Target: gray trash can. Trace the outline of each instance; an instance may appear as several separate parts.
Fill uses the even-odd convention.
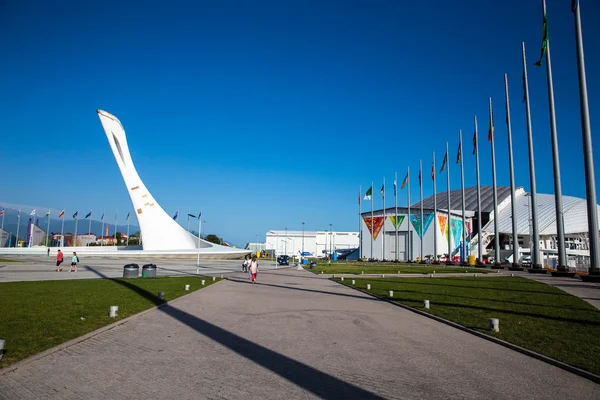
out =
[[[123,278],[137,278],[139,275],[139,266],[136,264],[128,264],[124,266],[123,271]]]
[[[156,277],[156,265],[154,264],[146,264],[142,266],[142,277]]]
[[[317,263],[315,262],[311,262],[310,264],[310,268],[313,269],[317,268]]]

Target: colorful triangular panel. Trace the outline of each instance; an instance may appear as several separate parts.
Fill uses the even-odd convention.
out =
[[[421,230],[421,226],[422,222],[420,216],[421,215],[411,215],[410,219],[413,226],[415,230],[419,236],[419,238],[422,238],[420,230]],[[433,214],[429,214],[424,216],[423,227],[423,235],[426,233],[429,226],[433,220],[434,215]]]
[[[441,216],[441,214],[438,218],[441,234],[447,239],[448,235],[448,231],[447,218],[446,216]]]
[[[397,216],[397,219],[396,216],[389,216],[391,222],[395,229],[398,230],[400,227],[405,217],[404,215],[401,215]]]
[[[377,216],[372,218],[370,217],[363,217],[363,219],[373,238],[375,241],[383,226],[386,216]]]

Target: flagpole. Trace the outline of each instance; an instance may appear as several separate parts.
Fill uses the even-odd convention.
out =
[[[105,210],[104,208],[103,212],[101,220],[102,220],[102,225],[100,235],[102,238],[104,235],[104,222]],[[101,246],[103,246],[104,240],[101,240],[100,242]]]
[[[510,106],[507,73],[504,73],[506,104],[506,118],[507,128],[508,144],[509,166],[510,179],[511,199],[512,226],[513,246],[513,258],[512,267],[519,267],[519,249],[516,210],[516,194],[515,187],[514,168],[513,157],[512,138],[511,121]]]
[[[50,212],[48,212],[48,217],[47,215],[48,220],[47,225],[47,230],[46,241],[47,247],[51,247],[50,246],[52,242],[50,240],[49,235],[50,217]]]
[[[130,215],[128,212],[127,221],[127,232],[126,247],[128,247],[130,230]]]
[[[65,218],[64,209],[63,211],[61,229],[61,247],[64,247],[64,224]]]
[[[20,225],[21,211],[21,209],[19,209],[18,214],[18,218],[17,229],[16,238],[15,247],[18,247],[18,241]]]
[[[450,180],[450,166],[448,160],[448,156],[449,152],[448,147],[448,141],[446,144],[446,155],[447,177],[447,193],[448,215],[448,240],[447,238],[448,244],[448,254],[446,264],[452,264],[451,243],[452,236],[451,225],[451,196],[450,191],[451,187]]]
[[[467,251],[466,242],[466,232],[465,201],[465,197],[464,174],[463,153],[463,149],[462,130],[459,130],[459,152],[460,156],[461,178],[461,196],[462,218],[462,235],[461,258],[461,264],[466,264]]]
[[[433,220],[434,226],[433,247],[434,251],[433,252],[433,256],[434,258],[433,263],[437,264],[437,220],[437,194],[435,174],[435,151],[432,154],[432,178],[433,184],[434,206],[434,222]]]
[[[115,221],[115,225],[114,240],[115,246],[117,246],[117,236],[118,218],[118,208],[116,211]]]
[[[489,101],[489,107],[490,131],[488,134],[488,138],[491,143],[491,151],[492,173],[493,196],[494,214],[494,230],[495,238],[494,236],[495,257],[494,264],[500,264],[500,243],[499,236],[498,215],[497,192],[496,173],[495,152],[494,123],[493,118],[492,101],[490,96]]]
[[[537,196],[536,183],[532,129],[528,81],[525,44],[523,41],[522,44],[523,80],[524,86],[524,98],[526,105],[526,114],[528,141],[529,163],[530,180],[531,202],[531,206],[532,232],[529,237],[531,258],[531,267],[534,269],[541,269],[541,263],[539,257],[539,237],[537,213]]]
[[[548,87],[550,121],[554,179],[555,201],[556,224],[558,241],[557,245],[558,249],[558,270],[562,271],[566,269],[566,257],[564,231],[564,222],[562,194],[558,144],[556,124],[554,93],[551,62],[550,45],[549,39],[547,39],[546,50],[546,67]],[[546,16],[546,1],[542,0],[544,16]],[[593,225],[597,227],[597,222]]]
[[[359,231],[358,229],[359,235],[359,260],[363,259],[362,258],[362,206],[361,201],[362,191],[362,187],[363,186],[359,185],[358,206],[359,204]]]
[[[383,210],[383,221],[382,228],[383,232],[382,239],[382,261],[386,260],[385,259],[385,221],[386,217],[385,196],[385,177],[383,177],[383,184],[382,188],[383,194],[382,192]]]
[[[188,210],[188,217],[187,215],[188,222],[188,226],[187,230],[189,233],[190,229],[190,216],[189,214],[191,213],[191,209],[189,207]]]
[[[373,213],[374,201],[374,196],[372,192],[371,194],[371,203],[372,201],[371,208],[371,225],[370,229],[371,237],[371,259],[373,259],[373,233],[374,229],[373,224],[373,217],[374,217]],[[373,190],[373,182],[372,180],[371,191]]]
[[[423,187],[422,180],[423,182],[422,167],[422,160],[420,160],[420,171],[419,175],[420,179],[419,185],[420,183],[420,227],[419,231],[420,235],[420,262],[422,263],[424,262],[423,257],[423,202]]]
[[[77,239],[78,215],[78,211],[76,212],[75,221],[75,233],[73,245],[75,247],[77,244]]]
[[[579,2],[576,2],[573,9],[574,15],[578,71],[580,100],[580,106],[583,142],[585,174],[589,246],[590,254],[590,267],[589,271],[590,275],[596,275],[600,274],[600,268],[598,264],[600,261],[598,224],[596,199],[595,172],[593,161],[592,144],[588,101],[586,71],[585,65]]]
[[[89,228],[88,233],[91,234],[91,230],[92,218],[92,212],[90,209],[90,213]],[[89,244],[90,243],[86,244],[89,245]]]
[[[2,214],[2,224],[0,229],[2,230],[2,236],[4,232],[4,222],[5,214],[5,210],[3,209],[4,212]],[[7,243],[10,239],[10,235],[8,235],[7,239]],[[2,246],[3,247],[5,247],[4,242]]]
[[[408,261],[411,262],[413,261],[413,250],[412,246],[413,244],[410,237],[410,227],[411,223],[410,218],[411,214],[410,191],[410,167],[408,167],[407,170],[407,178],[408,176],[407,185],[407,193],[408,211],[407,209],[408,214],[407,219],[408,217],[407,231],[409,243],[408,250],[409,254],[408,255]]]
[[[483,254],[482,237],[482,226],[481,203],[480,173],[478,142],[478,129],[477,118],[478,117],[474,116],[474,148],[476,159],[476,167],[477,205],[478,245],[478,254],[477,263],[481,264]]]
[[[397,228],[398,222],[398,210],[397,189],[397,172],[395,172],[394,185],[395,208],[395,221],[394,225],[395,231],[395,260],[398,261],[398,226]]]
[[[197,270],[199,270],[200,264],[200,240],[201,234],[201,221],[202,219],[201,212],[200,210],[198,217],[198,240],[197,259]]]

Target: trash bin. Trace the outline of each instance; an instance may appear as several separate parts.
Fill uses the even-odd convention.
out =
[[[123,273],[123,278],[137,278],[139,274],[139,268],[138,264],[128,264],[124,266]]]
[[[146,264],[142,266],[142,277],[156,277],[156,265],[154,264]]]
[[[475,256],[473,255],[469,255],[468,260],[468,264],[472,266],[476,264],[475,260]]]
[[[317,263],[315,262],[311,262],[310,264],[310,268],[313,269],[317,268]]]

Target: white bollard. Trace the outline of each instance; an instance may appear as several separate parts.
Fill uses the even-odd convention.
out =
[[[371,285],[369,284],[367,284],[367,288],[366,286],[367,290],[369,290],[371,289]]]
[[[399,274],[400,274],[400,271],[396,272]]]
[[[164,292],[158,292],[158,299],[164,299]]]
[[[352,280],[352,285],[355,285],[355,280]]]
[[[394,291],[390,290],[388,292],[389,297],[393,297],[393,292]]]
[[[435,274],[435,270],[434,269],[433,274]]]
[[[323,271],[319,272],[322,274],[323,274]]]
[[[514,274],[511,273],[511,277],[514,277]]]
[[[364,274],[364,271],[361,271],[361,275]]]
[[[109,316],[112,318],[117,317],[118,315],[118,306],[110,306],[109,312]]]
[[[220,278],[223,279],[223,275],[221,273]]]
[[[475,277],[477,277],[477,274],[472,275]]]
[[[216,277],[213,276],[212,278],[213,282],[216,281]]]
[[[4,352],[4,348],[5,340],[0,339],[0,360],[2,359]]]
[[[344,281],[344,277],[342,277],[340,278],[342,282]]]
[[[203,285],[205,285],[205,280],[201,280],[201,285],[205,286]]]
[[[383,275],[380,277],[385,278],[385,275],[381,274]]]
[[[424,308],[426,309],[430,309],[430,304],[429,300],[424,300]]]
[[[495,318],[491,318],[489,319],[490,323],[490,330],[492,330],[496,332],[499,332],[499,319]]]
[[[185,285],[185,290],[188,291],[189,291],[190,285]]]

